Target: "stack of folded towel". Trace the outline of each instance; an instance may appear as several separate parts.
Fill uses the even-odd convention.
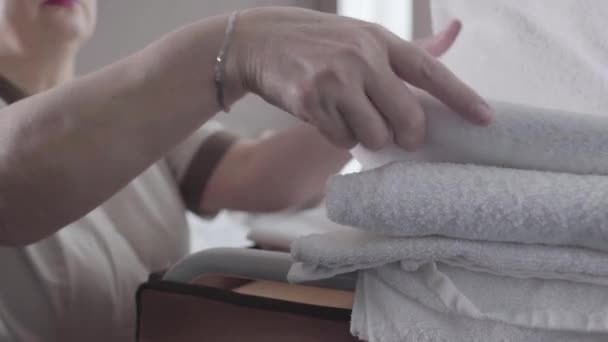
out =
[[[499,103],[492,104],[498,114],[494,124],[486,129],[469,125],[440,103],[426,97],[421,101],[429,119],[427,145],[417,153],[406,153],[393,147],[375,154],[359,149],[353,153],[368,171],[334,178],[328,183],[327,206],[329,218],[338,223],[358,228],[302,238],[292,245],[292,254],[296,262],[290,272],[290,281],[301,282],[359,270],[351,328],[354,335],[371,342],[404,341],[408,342],[569,341],[608,341],[608,117],[585,115]]]

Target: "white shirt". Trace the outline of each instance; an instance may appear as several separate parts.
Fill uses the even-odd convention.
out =
[[[133,341],[135,329],[135,292],[138,286],[145,281],[151,272],[164,270],[187,253],[189,240],[185,208],[178,185],[195,151],[218,127],[210,123],[184,142],[163,160],[157,162],[110,199],[81,219],[69,225],[50,237],[23,248],[0,247],[0,268],[3,272],[0,288],[0,341]]]
[[[442,59],[445,64],[472,87],[488,98],[570,111],[608,115],[608,35],[608,2],[593,0],[537,0],[533,1],[515,0],[434,0],[431,5],[434,30],[440,29],[452,18],[460,18],[463,23],[463,30],[453,46]]]

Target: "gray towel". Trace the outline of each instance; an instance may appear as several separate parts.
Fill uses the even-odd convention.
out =
[[[351,230],[306,237],[295,242],[292,247],[292,255],[297,262],[290,270],[289,279],[296,282],[322,278],[353,271],[360,271],[360,277],[377,279],[378,285],[371,289],[357,287],[356,307],[353,313],[353,330],[358,326],[357,320],[365,316],[383,315],[386,310],[392,311],[395,322],[408,316],[410,308],[392,304],[371,310],[375,305],[366,299],[373,295],[377,300],[403,304],[411,299],[430,309],[434,316],[452,315],[509,324],[523,328],[608,334],[608,293],[605,286],[608,279],[608,254],[585,249],[506,243],[477,242],[437,237],[417,238],[390,238],[359,231]],[[407,331],[411,326],[399,326],[397,330]],[[361,310],[364,304],[372,311]]]
[[[353,313],[352,332],[375,341],[439,341],[476,336],[492,340],[492,336],[518,341],[571,340],[600,341],[608,334],[608,297],[605,290],[608,243],[608,176],[608,161],[608,118],[498,103],[492,103],[498,114],[494,124],[488,128],[473,127],[436,102],[422,101],[428,117],[428,145],[414,154],[391,148],[373,154],[358,147],[352,152],[365,169],[381,167],[364,173],[335,177],[329,182],[326,202],[329,218],[341,224],[354,226],[368,232],[343,232],[301,239],[294,244],[292,252],[297,261],[290,273],[291,280],[308,280],[361,269]]]
[[[574,113],[544,108],[539,108],[496,101],[490,102],[496,113],[494,122],[488,127],[480,127],[472,125],[434,98],[420,94],[419,98],[427,118],[427,133],[425,145],[418,151],[411,153],[395,147],[389,147],[377,152],[371,152],[359,146],[351,151],[366,170],[397,160],[408,160],[432,162],[444,162],[467,163],[524,169],[563,172],[579,174],[608,174],[608,116]]]
[[[370,171],[334,177],[328,183],[326,200],[329,218],[338,223],[386,235],[407,237],[437,235],[461,239],[586,247],[608,252],[608,176],[581,175],[459,164],[437,163],[395,162]]]
[[[531,278],[542,279],[563,280],[600,285],[608,285],[608,254],[588,249],[512,243],[488,242],[454,239],[434,236],[428,237],[394,238],[357,230],[350,229],[300,238],[293,243],[291,249],[292,257],[296,262],[291,269],[288,276],[290,281],[297,282],[328,278],[339,274],[368,269],[400,261],[403,271],[415,271],[425,264],[435,261],[477,272],[527,279]]]

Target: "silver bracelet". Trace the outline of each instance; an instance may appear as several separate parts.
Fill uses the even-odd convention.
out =
[[[232,38],[236,19],[238,15],[239,11],[235,11],[229,16],[222,45],[216,58],[215,73],[215,81],[217,100],[223,111],[227,113],[230,111],[230,107],[226,106],[224,92],[224,85],[226,69],[226,64],[227,56]]]

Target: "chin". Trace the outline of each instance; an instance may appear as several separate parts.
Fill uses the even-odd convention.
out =
[[[62,40],[67,42],[70,41],[85,41],[89,38],[91,34],[89,30],[85,27],[77,23],[63,22],[57,25],[54,25],[48,29],[47,34],[47,38],[50,34],[52,40],[53,39]]]

